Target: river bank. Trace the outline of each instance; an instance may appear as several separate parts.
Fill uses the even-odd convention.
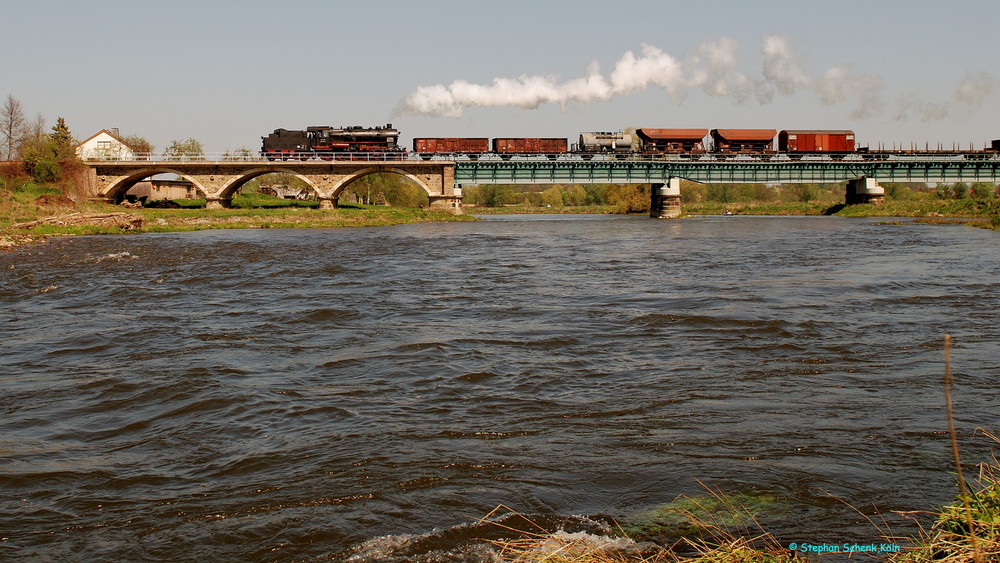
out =
[[[78,206],[38,206],[34,213],[20,214],[18,222],[0,223],[0,249],[9,249],[16,246],[44,241],[48,237],[132,233],[175,232],[220,229],[315,228],[368,227],[388,226],[421,222],[473,221],[475,217],[414,208],[401,208],[378,206],[349,206],[336,209],[316,209],[305,207],[222,209],[189,208],[173,209],[140,208],[130,209],[105,204],[86,204]],[[127,217],[127,221],[108,223],[107,216]]]
[[[976,226],[995,229],[1000,228],[1000,204],[995,200],[943,200],[922,199],[918,200],[891,200],[879,205],[855,205],[833,204],[821,201],[805,202],[767,202],[757,201],[726,203],[718,202],[687,203],[682,205],[683,216],[713,215],[731,214],[736,215],[812,216],[827,215],[847,217],[864,217],[913,218],[926,222],[970,223]],[[523,205],[507,205],[502,207],[464,206],[466,213],[483,215],[522,214],[611,214],[616,212],[614,206],[606,205],[564,206],[550,207]]]
[[[336,209],[322,210],[303,202],[274,201],[262,206],[256,201],[231,209],[206,209],[202,207],[156,208],[131,208],[91,202],[79,204],[63,196],[45,193],[32,199],[5,196],[0,217],[0,250],[41,241],[53,236],[190,231],[212,229],[271,228],[328,228],[385,226],[419,222],[475,221],[474,215],[530,214],[615,214],[617,209],[610,205],[552,206],[512,205],[493,207],[466,205],[462,215],[416,208],[358,205],[349,205]],[[892,200],[880,205],[832,205],[828,202],[702,202],[683,205],[684,217],[704,215],[768,215],[791,216],[827,215],[855,217],[913,218],[918,221],[933,223],[961,223],[994,230],[1000,229],[1000,204],[994,200]],[[131,224],[127,227],[102,220],[86,221],[88,217],[100,218],[128,213]]]

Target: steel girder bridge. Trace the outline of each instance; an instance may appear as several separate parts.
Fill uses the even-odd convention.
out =
[[[1000,159],[978,155],[946,155],[934,157],[893,157],[882,160],[814,160],[782,158],[767,160],[750,158],[682,160],[543,160],[531,159],[500,161],[491,160],[455,161],[455,181],[459,186],[473,184],[561,184],[650,183],[650,215],[661,219],[681,216],[680,178],[702,183],[825,183],[846,182],[845,204],[883,203],[886,192],[877,182],[1000,182]]]
[[[672,178],[681,178],[701,183],[828,183],[870,178],[880,182],[1000,182],[1000,158],[969,159],[964,155],[933,158],[919,157],[878,160],[664,160],[519,160],[497,161],[483,160],[455,161],[455,182],[461,185],[488,184],[587,184],[610,183],[666,183]]]

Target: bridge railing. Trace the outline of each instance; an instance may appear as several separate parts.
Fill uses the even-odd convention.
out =
[[[83,158],[87,162],[272,162],[341,161],[428,161],[497,162],[673,162],[681,163],[742,162],[752,163],[843,162],[897,162],[998,161],[1000,157],[997,153],[981,151],[946,153],[860,153],[838,154],[790,154],[784,153],[750,154],[675,153],[651,155],[641,154],[592,154],[570,153],[548,154],[519,154],[503,155],[490,153],[473,155],[459,154],[425,154],[409,152],[369,152],[320,154],[309,152],[292,152],[276,155],[245,151],[227,151],[196,154],[146,153]]]
[[[266,155],[262,153],[250,152],[228,152],[210,152],[198,154],[180,154],[149,152],[137,153],[130,155],[120,155],[84,158],[84,162],[238,162],[321,161],[389,161],[410,160],[410,154],[405,152],[385,153],[368,152],[348,153],[337,153],[330,155],[318,155],[314,153],[284,153],[280,155]]]

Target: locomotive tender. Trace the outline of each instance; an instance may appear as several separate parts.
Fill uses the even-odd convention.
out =
[[[544,156],[554,159],[563,154],[572,154],[588,160],[598,155],[605,155],[609,158],[644,157],[696,158],[726,155],[769,158],[773,155],[786,155],[791,160],[813,155],[836,159],[862,154],[864,158],[883,158],[891,154],[963,154],[990,158],[1000,153],[1000,139],[980,151],[876,150],[856,146],[854,132],[850,130],[795,130],[753,129],[691,129],[637,128],[632,132],[582,132],[577,143],[570,146],[568,138],[492,138],[426,138],[413,138],[413,156],[425,160],[445,156],[459,156],[474,160],[491,154],[505,161],[515,156]],[[268,160],[347,159],[364,159],[373,158],[399,160],[409,158],[411,154],[398,145],[399,131],[389,125],[370,128],[358,126],[336,128],[325,126],[310,126],[303,130],[277,129],[263,139],[262,153]]]

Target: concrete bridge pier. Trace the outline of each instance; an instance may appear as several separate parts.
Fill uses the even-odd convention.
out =
[[[681,205],[680,178],[675,177],[671,177],[666,184],[655,183],[651,185],[651,197],[650,216],[654,218],[676,218],[681,216]]]
[[[456,185],[453,190],[453,195],[436,196],[432,195],[428,196],[429,202],[429,207],[431,210],[446,211],[457,215],[464,214],[461,206],[462,196],[462,188]]]
[[[848,181],[846,191],[846,205],[865,204],[871,204],[878,205],[884,203],[885,199],[885,193],[884,188],[879,185],[875,178],[865,177]]]
[[[214,197],[207,197],[206,200],[206,209],[215,209],[232,208],[232,198]]]

